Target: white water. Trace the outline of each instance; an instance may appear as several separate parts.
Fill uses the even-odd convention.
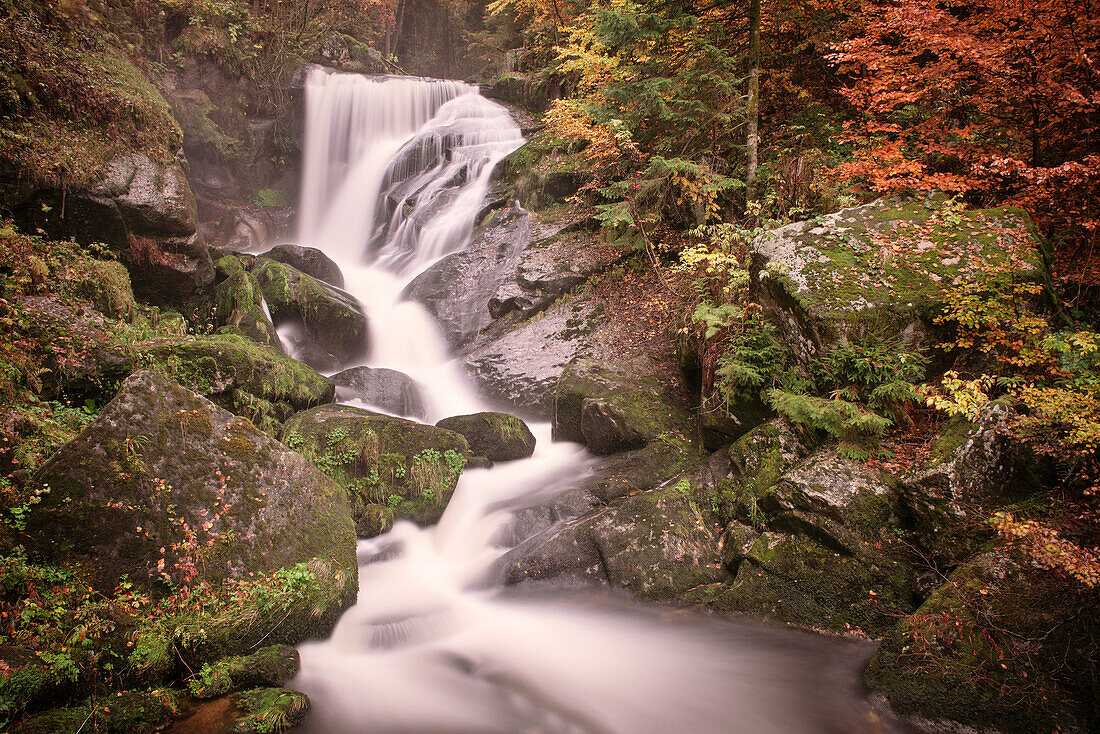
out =
[[[359,602],[344,615],[329,640],[301,645],[302,668],[291,686],[309,693],[313,705],[308,732],[794,732],[874,730],[855,714],[854,663],[839,669],[837,686],[823,686],[822,675],[833,675],[838,650],[850,659],[861,654],[811,637],[645,609],[599,596],[521,593],[502,589],[494,573],[513,513],[575,486],[590,470],[591,459],[578,445],[551,442],[549,425],[532,425],[538,441],[533,458],[465,472],[439,525],[423,529],[399,522],[386,536],[360,543]],[[308,80],[301,243],[322,248],[342,266],[347,290],[362,302],[370,319],[372,348],[367,364],[404,371],[421,383],[431,420],[485,409],[423,308],[398,299],[404,284],[437,258],[464,245],[487,192],[493,166],[523,141],[507,113],[462,83],[411,79],[374,79],[315,71]]]

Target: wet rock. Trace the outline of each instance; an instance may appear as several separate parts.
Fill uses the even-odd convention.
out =
[[[665,387],[652,378],[633,371],[617,369],[591,359],[580,358],[570,361],[562,373],[557,385],[554,400],[553,433],[556,440],[574,441],[586,444],[593,453],[604,455],[642,447],[662,436],[669,440],[696,442],[698,433],[689,410]]]
[[[416,381],[399,371],[382,368],[356,367],[335,374],[330,378],[337,386],[337,394],[341,400],[358,399],[389,413],[404,417],[425,418],[426,412],[419,385]]]
[[[345,493],[307,461],[242,420],[157,373],[143,370],[129,377],[115,397],[83,432],[56,452],[34,478],[51,489],[33,513],[28,528],[37,555],[54,562],[75,561],[85,565],[97,587],[109,593],[124,575],[140,586],[161,592],[164,575],[179,583],[187,565],[188,532],[195,533],[201,548],[209,545],[191,583],[205,581],[216,587],[225,579],[240,579],[318,558],[341,568],[349,584],[344,600],[353,600],[356,569],[353,522]]]
[[[425,306],[437,321],[449,345],[456,348],[470,341],[495,318],[490,314],[488,304],[498,290],[515,282],[515,271],[520,252],[529,245],[534,232],[540,231],[526,211],[507,209],[494,214],[488,223],[476,231],[469,246],[463,251],[449,255],[427,269],[415,278],[404,291],[404,296]]]
[[[463,364],[488,398],[523,415],[547,418],[552,414],[555,390],[559,376],[572,359],[592,353],[593,336],[600,325],[602,308],[588,301],[577,299],[569,302],[559,303],[528,321],[504,323],[507,319],[499,320],[500,330],[483,334],[465,352]]]
[[[552,526],[513,549],[502,559],[507,584],[526,580],[575,579],[590,582],[605,582],[613,587],[626,589],[641,599],[673,599],[692,588],[728,579],[718,556],[719,538],[712,519],[706,516],[687,478],[614,501],[610,506],[595,510],[574,520]]]
[[[1021,734],[1040,731],[1093,732],[1100,721],[1095,705],[1097,668],[1095,640],[1100,633],[1100,611],[1081,596],[1084,591],[1075,580],[1037,569],[1018,555],[1004,549],[979,555],[960,565],[913,615],[900,620],[889,630],[863,675],[870,688],[885,697],[894,710],[931,730],[955,731],[960,724],[975,730]]]
[[[303,340],[310,344],[315,344],[333,357],[337,363],[344,364],[366,351],[368,332],[367,318],[360,304],[350,295],[301,272],[290,266],[270,260],[260,259],[253,273],[263,293],[276,326],[291,323],[301,326]]]
[[[493,412],[481,412],[475,414],[449,417],[438,422],[437,426],[463,435],[467,439],[471,454],[484,457],[492,461],[508,461],[530,457],[534,451],[536,442],[533,434],[523,421],[511,415]]]
[[[465,465],[469,447],[465,437],[451,431],[344,405],[328,405],[294,415],[284,426],[280,438],[287,446],[302,453],[349,490],[356,504],[356,519],[364,529],[383,529],[395,519],[408,519],[423,525],[432,524],[439,519]]]
[[[535,242],[523,253],[517,268],[517,283],[521,288],[535,293],[561,296],[603,270],[621,255],[610,248],[598,249],[587,247],[598,237],[595,232],[588,230],[585,222],[579,222],[568,226],[551,236]]]
[[[286,645],[271,645],[247,655],[225,658],[211,664],[203,669],[199,676],[189,682],[191,694],[198,698],[210,698],[243,689],[261,687],[283,686],[297,674],[300,663],[298,651],[293,647]]]
[[[943,284],[956,281],[974,257],[1012,257],[1020,266],[1011,277],[1043,281],[1044,274],[1038,238],[1030,221],[1022,209],[1004,208],[940,216],[943,198],[901,202],[889,198],[773,230],[752,241],[754,277],[751,291],[766,317],[778,326],[779,336],[797,359],[805,361],[839,344],[886,336],[899,339],[908,350],[917,350],[934,342],[932,318],[938,307]],[[895,244],[886,250],[872,242],[878,233],[888,233]]]
[[[344,279],[339,266],[320,250],[315,248],[291,244],[280,244],[260,256],[292,266],[302,272],[337,288],[344,288]]]

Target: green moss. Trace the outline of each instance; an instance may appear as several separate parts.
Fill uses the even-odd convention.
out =
[[[244,688],[260,686],[282,686],[298,672],[299,660],[297,651],[292,647],[284,645],[272,645],[245,656],[228,657],[213,663],[203,665],[197,676],[188,681],[189,691],[198,698],[211,698]]]
[[[931,446],[931,457],[927,465],[932,466],[952,460],[960,449],[974,433],[976,425],[962,416],[956,416],[949,419],[939,431]]]
[[[310,702],[304,693],[282,688],[265,688],[238,694],[234,699],[235,705],[243,714],[231,731],[237,734],[264,734],[286,730],[304,721],[310,711]]]

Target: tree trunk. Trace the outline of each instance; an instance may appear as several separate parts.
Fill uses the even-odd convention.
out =
[[[749,60],[750,64],[747,112],[747,138],[746,145],[747,157],[745,182],[746,186],[746,204],[753,202],[757,196],[756,185],[758,158],[759,132],[759,89],[760,67],[760,27],[761,7],[760,0],[751,0],[749,10]]]

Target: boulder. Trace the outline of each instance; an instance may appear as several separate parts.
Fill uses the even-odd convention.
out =
[[[345,405],[327,405],[297,414],[287,421],[280,436],[284,444],[300,452],[351,492],[361,533],[376,534],[394,519],[409,519],[425,526],[438,520],[454,490],[469,453],[468,441],[458,433]]]
[[[95,714],[95,726],[93,731],[110,732],[126,732],[134,734],[153,734],[162,730],[172,722],[176,710],[170,697],[156,692],[126,691],[110,698],[110,704],[104,707],[103,700],[88,699],[83,705],[53,710],[29,718],[13,730],[22,734],[56,734],[60,732],[78,732],[86,729]]]
[[[933,320],[944,288],[950,287],[978,261],[1012,262],[1011,277],[1043,282],[1048,279],[1041,258],[1040,239],[1028,216],[1021,209],[1005,208],[965,212],[954,211],[939,197],[902,202],[889,198],[763,233],[751,243],[753,269],[752,298],[761,305],[764,315],[777,325],[780,338],[798,361],[806,362],[837,345],[872,338],[898,340],[912,352],[935,343]],[[877,244],[882,237],[889,237],[889,247]]]
[[[340,400],[358,399],[383,411],[403,417],[422,418],[426,417],[426,410],[419,385],[416,381],[399,371],[383,368],[355,367],[336,374],[330,378],[337,385],[337,394]]]
[[[421,303],[436,320],[451,348],[456,348],[469,342],[496,318],[490,313],[488,305],[498,290],[514,283],[518,257],[543,227],[532,222],[529,214],[521,210],[507,209],[493,215],[487,224],[476,230],[468,247],[439,260],[411,281],[404,291],[404,297]]]
[[[204,581],[216,587],[226,579],[241,579],[317,558],[342,570],[346,580],[356,578],[355,539],[350,507],[344,492],[310,463],[235,416],[159,374],[145,369],[129,377],[113,400],[86,429],[56,452],[35,476],[35,481],[49,488],[27,524],[35,554],[53,562],[75,561],[85,566],[96,588],[110,593],[124,576],[142,587],[161,592],[165,579],[176,585]],[[349,583],[344,600],[354,600],[354,583]]]
[[[337,288],[344,288],[344,279],[339,266],[320,250],[315,248],[291,244],[282,244],[274,247],[261,255],[261,257],[276,261],[290,266],[314,278]]]
[[[792,441],[772,423],[750,432],[735,453],[744,456],[751,443],[771,445],[747,472],[731,463],[730,477],[717,483],[719,512],[728,519],[723,537],[722,560],[735,579],[705,600],[714,610],[746,613],[817,628],[844,630],[857,628],[872,636],[881,635],[899,615],[910,613],[920,599],[908,544],[893,529],[899,525],[897,490],[867,468],[838,454],[834,446],[823,446],[784,471],[783,466],[805,451],[805,444]]]
[[[335,385],[306,365],[285,355],[281,350],[260,344],[238,335],[220,334],[157,341],[142,350],[142,358],[178,382],[216,402],[223,407],[248,418],[266,430],[289,417],[293,412],[332,402],[335,395]]]
[[[537,241],[524,251],[517,266],[516,281],[521,288],[539,296],[561,296],[583,283],[621,257],[621,251],[614,248],[594,246],[598,238],[598,234],[587,229],[587,223],[583,221],[569,225],[552,235]]]
[[[167,165],[159,164],[143,153],[133,153],[109,162],[104,180],[91,191],[92,195],[112,200],[129,232],[146,237],[189,237],[195,233],[197,226],[197,207],[195,198],[188,183],[185,160],[181,156]]]
[[[43,373],[39,375],[45,394],[52,397],[64,397],[80,402],[89,398],[98,398],[105,387],[117,383],[132,371],[135,360],[133,349],[129,344],[121,343],[111,325],[101,313],[85,304],[69,304],[53,296],[30,296],[18,301],[29,335],[35,342],[49,345]]]
[[[220,281],[215,290],[215,319],[220,331],[240,334],[258,343],[268,345],[281,352],[283,349],[270,317],[260,288],[253,275],[242,268],[238,258],[229,256],[219,259],[214,265]]]
[[[571,521],[555,524],[517,546],[502,559],[506,583],[554,579],[577,580],[626,589],[639,598],[655,600],[671,600],[696,587],[729,579],[719,560],[719,531],[707,507],[686,477],[657,488],[620,499]]]
[[[915,467],[900,478],[901,497],[907,522],[920,546],[939,564],[950,567],[978,551],[994,534],[986,520],[996,509],[1024,500],[1051,485],[1052,469],[1049,460],[1039,456],[1022,442],[1012,436],[1007,424],[1011,417],[1011,410],[1007,405],[993,404],[984,410],[974,424],[960,417],[948,421],[932,445],[932,458],[922,466]]]
[[[253,273],[267,303],[276,327],[286,323],[297,324],[302,330],[302,337],[307,343],[315,345],[333,357],[334,363],[343,364],[364,353],[367,347],[368,329],[367,318],[360,304],[350,295],[301,272],[290,266],[271,260],[259,259]]]
[[[481,456],[493,461],[507,461],[530,457],[534,452],[536,440],[527,425],[520,419],[508,414],[492,412],[480,412],[475,414],[450,417],[437,422],[436,426],[461,434],[467,439],[471,453],[476,456]]]
[[[1100,609],[1076,580],[1035,568],[1015,552],[1001,549],[979,555],[961,564],[912,616],[901,619],[890,629],[864,672],[866,684],[900,714],[915,719],[925,730],[966,731],[996,731],[1011,734],[1045,731],[1096,732],[1100,714],[1096,707],[1098,666],[1095,653],[1100,627]]]
[[[574,299],[567,302],[559,302],[535,317],[522,322],[515,313],[499,320],[464,350],[463,365],[488,398],[525,416],[548,418],[553,414],[554,393],[559,377],[567,364],[576,357],[592,355],[596,332],[604,321],[602,307],[589,300]]]
[[[687,407],[669,389],[652,378],[633,371],[618,369],[594,360],[581,358],[570,361],[562,373],[557,385],[554,401],[553,434],[555,440],[575,441],[586,444],[593,453],[604,455],[640,448],[662,436],[669,440],[696,442],[698,430]]]
[[[286,688],[261,688],[237,694],[232,697],[232,708],[239,714],[230,731],[234,734],[263,734],[283,728],[291,729],[302,723],[308,718],[311,708],[310,700],[304,693]],[[273,726],[273,722],[283,722]]]

